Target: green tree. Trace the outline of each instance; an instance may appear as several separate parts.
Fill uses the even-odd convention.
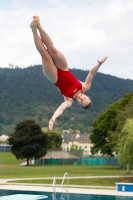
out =
[[[116,102],[110,105],[105,112],[98,116],[97,120],[93,122],[92,133],[90,136],[90,138],[92,142],[94,145],[92,148],[92,153],[94,154],[98,152],[99,151],[103,154],[105,154],[113,156],[113,153],[118,140],[118,137],[120,129],[122,127],[122,123],[120,127],[120,119],[121,114],[118,113],[122,112],[125,113],[125,110],[126,106],[129,106],[131,101],[133,100],[133,93],[131,94],[127,94],[124,98],[120,99]],[[125,122],[123,119],[123,126]],[[119,132],[118,130],[118,124],[119,125]],[[133,112],[132,115],[133,117]]]
[[[61,148],[62,140],[62,136],[58,131],[52,130],[54,131],[46,131],[45,134],[47,134],[47,139],[48,137],[47,142],[47,147],[48,149],[52,149]]]
[[[13,132],[14,132],[15,126],[15,124],[11,124],[13,125],[9,125],[3,126],[3,128],[1,132],[3,134],[8,135]]]
[[[70,150],[71,152],[79,155],[83,155],[82,154],[84,150],[85,149],[79,148],[78,149],[78,145],[74,144],[72,144]]]
[[[123,109],[119,110],[116,117],[117,119],[118,124],[117,125],[116,132],[121,133],[121,131],[125,123],[128,118],[132,118],[133,116],[133,99],[131,99],[131,101],[126,105],[125,105]]]
[[[133,118],[129,119],[127,119],[125,124],[122,130],[122,135],[121,135],[117,145],[118,153],[118,158],[120,161],[122,165],[127,165],[127,172],[130,173],[130,165],[133,164]]]
[[[18,159],[22,159],[26,158],[27,160],[27,165],[29,165],[29,161],[34,157],[35,158],[39,158],[45,155],[47,151],[47,135],[44,133],[42,131],[39,125],[34,122],[36,121],[32,120],[25,120],[16,125],[15,130],[15,132],[10,135],[9,140],[9,144],[12,145],[12,152],[16,157]]]

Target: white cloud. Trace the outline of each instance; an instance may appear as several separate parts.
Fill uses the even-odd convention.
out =
[[[40,56],[35,48],[31,31],[29,27],[33,15],[36,14],[40,16],[42,24],[53,40],[55,44],[66,56],[70,68],[74,68],[89,69],[96,64],[96,61],[104,56],[108,55],[109,57],[105,64],[99,69],[100,72],[117,76],[118,77],[133,79],[133,65],[132,67],[133,59],[132,55],[133,49],[133,29],[132,25],[133,17],[133,0],[114,0],[110,1],[100,0],[91,1],[83,0],[85,1],[74,0],[72,1],[68,0],[64,1],[58,0],[41,1],[35,0],[18,0],[10,0],[10,7],[0,5],[1,8],[0,13],[0,17],[2,20],[0,26],[0,50],[1,56],[0,63],[0,67],[8,67],[9,63],[13,63],[15,65],[23,65],[28,66],[31,64],[40,64],[41,60]]]

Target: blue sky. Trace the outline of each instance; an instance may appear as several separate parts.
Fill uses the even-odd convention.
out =
[[[40,56],[35,48],[31,31],[29,27],[33,14],[39,15],[42,25],[51,37],[56,47],[61,50],[66,57],[68,62],[69,68],[75,68],[88,70],[96,64],[97,60],[107,55],[110,58],[100,67],[99,72],[127,79],[133,79],[133,28],[132,24],[133,20],[133,1],[131,0],[89,0],[34,0],[0,0],[0,16],[1,20],[0,27],[0,52],[1,56],[0,63],[0,67],[9,67],[9,63],[23,68],[35,64],[41,64],[41,60]]]

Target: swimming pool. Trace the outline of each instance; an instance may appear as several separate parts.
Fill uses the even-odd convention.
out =
[[[33,193],[33,191],[11,190],[2,190],[4,189],[0,190],[0,196],[12,195],[17,194],[22,194],[39,195],[44,195],[48,196],[47,200],[57,200],[55,199],[60,200],[133,200],[133,195],[132,197],[124,196],[116,196],[102,195],[98,195],[82,194],[74,194],[70,193],[69,192],[68,197],[66,193],[56,193],[56,198],[54,198],[53,193],[49,192],[42,192],[34,191]],[[45,198],[44,200],[46,200]]]

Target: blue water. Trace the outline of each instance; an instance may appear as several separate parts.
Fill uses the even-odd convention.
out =
[[[56,199],[60,200],[62,196],[62,199],[65,200],[133,200],[133,195],[132,197],[122,196],[117,196],[97,195],[81,194],[73,194],[69,193],[68,196],[64,193],[56,193]],[[48,196],[48,199],[49,200],[55,200],[53,196],[53,193],[49,192],[39,192],[27,191],[11,190],[0,190],[0,196],[3,196],[17,194],[25,194],[44,195]],[[46,200],[47,200],[47,199],[43,199]]]

